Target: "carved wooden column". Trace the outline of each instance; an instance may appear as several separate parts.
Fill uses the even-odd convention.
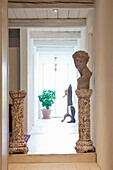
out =
[[[28,152],[28,148],[26,142],[24,140],[24,99],[26,95],[26,92],[24,91],[11,91],[9,92],[11,99],[12,97],[12,140],[9,146],[9,153],[26,153]]]
[[[80,152],[94,151],[93,143],[90,138],[90,98],[92,94],[92,90],[90,89],[82,89],[80,90],[76,90],[76,94],[78,97],[78,101],[79,117],[79,138],[77,142],[76,141],[76,145],[75,147],[76,151],[82,153]]]

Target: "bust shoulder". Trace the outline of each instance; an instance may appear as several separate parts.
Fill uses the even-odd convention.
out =
[[[91,77],[92,76],[92,72],[89,70],[87,66],[83,69],[81,76],[87,75],[85,76]]]

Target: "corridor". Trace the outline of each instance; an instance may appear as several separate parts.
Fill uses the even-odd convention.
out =
[[[61,122],[62,118],[43,119],[39,119],[36,124],[37,125],[33,126],[31,132],[30,131],[31,136],[28,142],[28,146],[29,150],[28,154],[71,154],[76,153],[75,149],[74,149],[76,141],[77,141],[78,137],[78,127],[76,123],[66,123],[71,119],[67,117],[65,121],[63,123]]]

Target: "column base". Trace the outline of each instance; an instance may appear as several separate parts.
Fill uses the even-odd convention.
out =
[[[26,154],[28,151],[29,150],[27,146],[26,142],[19,143],[17,142],[13,143],[15,142],[11,142],[9,148],[9,152],[10,154],[17,153],[21,153]]]
[[[93,142],[91,140],[87,141],[82,141],[84,140],[80,141],[82,140],[78,140],[76,143],[75,149],[77,152],[78,153],[90,152],[94,152]]]

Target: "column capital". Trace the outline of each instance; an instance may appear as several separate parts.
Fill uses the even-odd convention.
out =
[[[78,88],[75,92],[79,99],[80,98],[90,98],[92,94],[93,90],[91,89],[82,89],[78,90]]]
[[[10,91],[9,94],[12,99],[21,98],[25,98],[26,94],[27,94],[26,91],[20,90],[22,91]]]

